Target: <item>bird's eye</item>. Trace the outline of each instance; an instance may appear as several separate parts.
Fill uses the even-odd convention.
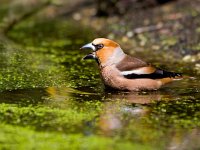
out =
[[[100,44],[96,45],[97,49],[101,49],[105,46],[103,44]]]

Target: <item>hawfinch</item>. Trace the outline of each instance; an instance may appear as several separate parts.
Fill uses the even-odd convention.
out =
[[[94,51],[83,58],[84,59],[95,59],[99,66],[101,76],[105,86],[106,87],[113,89],[120,90],[137,91],[144,90],[156,90],[158,89],[165,84],[177,79],[181,79],[182,75],[178,73],[170,72],[156,68],[150,65],[142,60],[138,59],[139,58],[132,57],[124,53],[119,44],[111,40],[103,38],[97,38],[91,43],[85,45],[80,49],[91,49]]]

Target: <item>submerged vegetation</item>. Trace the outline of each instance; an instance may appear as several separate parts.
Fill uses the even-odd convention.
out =
[[[102,18],[94,18],[90,20],[90,27],[88,24],[88,18],[77,21],[80,17],[80,13],[75,13],[72,18],[62,14],[55,17],[46,16],[45,12],[41,12],[35,15],[28,17],[14,26],[5,34],[0,34],[0,119],[1,123],[0,140],[0,149],[104,149],[129,149],[133,150],[142,149],[199,149],[200,106],[199,65],[199,40],[197,35],[193,37],[188,32],[199,34],[198,20],[199,12],[195,10],[191,10],[190,6],[185,1],[185,6],[186,10],[179,9],[179,15],[172,16],[166,16],[167,13],[174,13],[175,6],[184,4],[176,2],[164,7],[152,8],[154,16],[152,23],[171,17],[170,28],[158,29],[154,31],[138,33],[139,29],[134,30],[138,35],[132,32],[132,23],[127,21],[128,14],[120,24],[113,24],[109,19],[116,21],[115,16],[108,19]],[[127,49],[135,48],[135,51],[127,51],[127,53],[140,56],[160,67],[178,71],[190,76],[195,76],[195,79],[187,79],[175,82],[163,88],[159,91],[143,92],[136,93],[128,92],[123,92],[109,93],[105,91],[98,73],[97,65],[91,61],[83,61],[82,59],[87,52],[79,50],[82,45],[95,38],[107,34],[109,38],[116,38],[122,46]],[[9,9],[9,3],[4,2],[0,10],[0,18],[6,17]],[[194,28],[192,28],[185,22],[187,17],[194,22]],[[133,25],[145,24],[150,25],[149,20],[141,20]],[[175,21],[174,17],[185,16],[182,20],[178,20],[176,26],[171,25]],[[155,15],[158,11],[164,11],[163,17]],[[190,36],[185,39],[180,40],[185,34]],[[180,32],[181,38],[178,33],[184,29],[188,31]],[[127,24],[126,28],[122,27],[125,22]],[[170,33],[170,29],[177,32]],[[143,16],[148,18],[149,13]],[[109,25],[104,31],[102,28]],[[187,140],[187,145],[183,142]],[[2,18],[0,21],[5,23]]]

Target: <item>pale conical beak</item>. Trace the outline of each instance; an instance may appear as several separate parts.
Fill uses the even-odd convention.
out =
[[[85,45],[80,48],[81,49],[92,49],[93,51],[97,51],[96,50],[95,46],[91,43],[89,43]]]

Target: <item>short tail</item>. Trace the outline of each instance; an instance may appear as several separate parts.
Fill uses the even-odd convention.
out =
[[[166,71],[163,70],[162,73],[163,78],[167,78],[176,79],[182,79],[183,77],[182,73],[178,73]]]
[[[167,77],[160,79],[159,80],[161,81],[163,85],[169,83],[173,81],[185,79],[192,79],[193,80],[197,78],[193,77],[180,74],[182,73],[167,72],[168,73]]]
[[[194,77],[186,75],[179,74],[177,75],[173,77],[171,77],[175,80],[187,79],[194,80],[197,78],[195,77]]]

